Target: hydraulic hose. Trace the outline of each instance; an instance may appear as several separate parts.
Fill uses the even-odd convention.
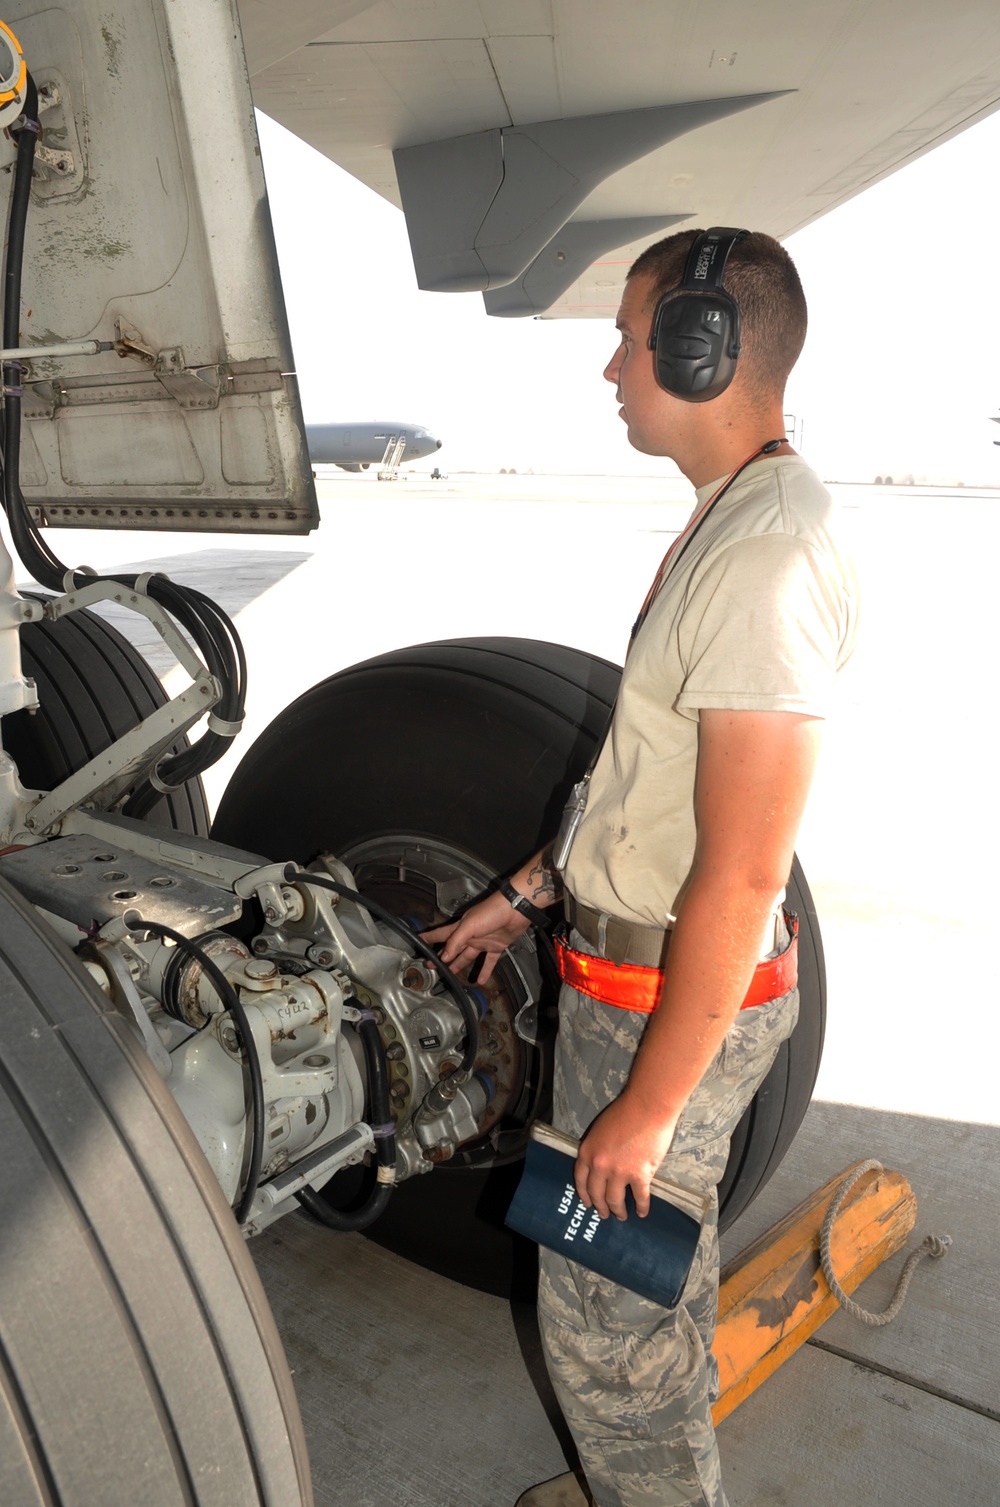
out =
[[[405,940],[416,952],[432,964],[461,1010],[466,1029],[466,1049],[455,1074],[468,1076],[471,1072],[478,1054],[480,1018],[469,992],[458,977],[444,964],[430,946],[402,920],[378,902],[331,878],[300,870],[294,874],[291,882],[308,883],[327,889],[362,906]]]
[[[302,1188],[295,1196],[311,1216],[328,1227],[339,1232],[361,1231],[371,1225],[385,1209],[394,1186],[396,1153],[395,1146],[395,1129],[391,1114],[388,1073],[379,1030],[373,1015],[365,1011],[358,1026],[369,1076],[371,1121],[376,1134],[377,1181],[371,1195],[359,1209],[349,1212],[335,1209],[311,1187]]]
[[[250,1086],[250,1153],[246,1179],[239,1202],[234,1211],[238,1224],[245,1223],[257,1192],[263,1162],[265,1111],[262,1072],[256,1045],[245,1009],[233,985],[210,956],[194,941],[167,925],[137,917],[128,923],[129,930],[135,932],[144,931],[169,940],[200,963],[229,1012],[245,1053]]]
[[[19,362],[4,362],[2,371],[3,401],[3,500],[14,544],[22,561],[42,586],[61,591],[60,563],[33,526],[20,492],[19,475],[21,424],[21,367]],[[4,261],[3,342],[5,349],[20,346],[21,288],[26,225],[31,189],[35,149],[39,132],[37,89],[29,72],[26,78],[25,104],[21,119],[11,131],[16,134],[17,148],[7,230],[7,241]]]
[[[26,76],[25,101],[21,121],[11,129],[17,140],[17,159],[10,211],[11,222],[8,228],[5,271],[3,336],[5,348],[13,348],[19,345],[19,330],[24,239],[36,142],[39,132],[37,88],[29,72]]]

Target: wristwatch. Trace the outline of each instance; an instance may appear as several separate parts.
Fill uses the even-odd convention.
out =
[[[499,881],[498,888],[500,892],[508,901],[514,910],[524,915],[534,925],[548,929],[551,923],[544,911],[537,907],[525,896],[516,890],[507,877],[502,877]]]

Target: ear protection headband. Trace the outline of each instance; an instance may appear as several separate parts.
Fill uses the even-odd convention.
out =
[[[689,254],[682,283],[660,300],[654,313],[648,345],[653,352],[654,370],[658,384],[676,397],[691,402],[706,402],[720,395],[732,381],[740,351],[740,315],[734,299],[721,287],[726,263],[733,246],[750,233],[742,228],[714,227],[696,237]]]

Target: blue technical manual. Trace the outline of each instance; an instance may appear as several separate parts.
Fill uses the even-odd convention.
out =
[[[677,1303],[692,1264],[709,1200],[655,1178],[651,1185],[650,1211],[644,1219],[638,1217],[630,1189],[626,1196],[627,1220],[602,1219],[594,1208],[586,1206],[576,1193],[572,1174],[579,1143],[539,1122],[532,1128],[522,1177],[505,1219],[508,1227],[668,1309]]]

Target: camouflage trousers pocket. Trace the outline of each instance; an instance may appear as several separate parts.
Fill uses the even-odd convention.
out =
[[[604,1333],[597,1325],[599,1317],[592,1303],[573,1323],[554,1322],[544,1307],[540,1313],[547,1362],[554,1389],[573,1434],[587,1478],[599,1507],[724,1507],[711,1415],[711,1372],[696,1323],[684,1307],[669,1312],[639,1300],[630,1306],[627,1294],[607,1283],[603,1292],[586,1284],[596,1302],[609,1305],[615,1292],[624,1304]],[[620,1332],[629,1316],[640,1328],[639,1332]]]
[[[580,1279],[584,1308],[590,1325],[609,1335],[646,1335],[654,1333],[666,1319],[671,1322],[677,1307],[669,1310],[632,1291],[594,1273],[583,1272]]]
[[[538,1306],[540,1321],[569,1335],[580,1335],[580,1344],[596,1352],[606,1343],[626,1339],[626,1360],[632,1341],[659,1343],[665,1353],[676,1345],[678,1333],[682,1332],[685,1346],[700,1344],[698,1322],[692,1323],[690,1309],[700,1318],[702,1294],[709,1309],[713,1307],[717,1290],[717,1251],[713,1232],[706,1232],[704,1255],[700,1247],[679,1304],[669,1309],[547,1250],[541,1249]],[[566,1338],[565,1343],[575,1346],[576,1340]]]

